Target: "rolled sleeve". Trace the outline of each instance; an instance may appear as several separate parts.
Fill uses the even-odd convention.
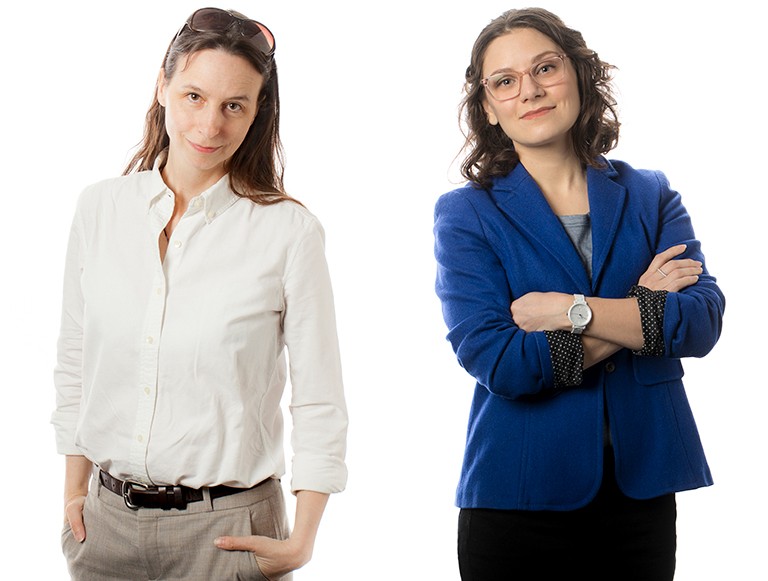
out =
[[[54,371],[54,383],[56,390],[56,407],[51,417],[56,437],[56,448],[58,453],[70,455],[82,454],[75,444],[75,434],[79,417],[82,388],[82,365],[83,319],[84,302],[80,282],[83,269],[84,239],[84,230],[78,209],[71,227],[65,263],[60,331],[57,346],[57,361]]]
[[[639,285],[633,285],[627,296],[636,298],[640,314],[643,343],[642,349],[632,351],[636,355],[655,357],[663,356],[665,352],[663,329],[664,313],[668,291],[662,290],[654,291]]]
[[[301,490],[310,490],[325,493],[339,492],[346,487],[347,473],[345,459],[348,418],[344,395],[332,288],[324,248],[324,234],[319,222],[312,220],[290,258],[284,282],[285,296],[284,335],[289,355],[290,375],[292,390],[290,408],[293,420],[292,443],[293,452],[291,489],[295,492]]]
[[[574,387],[582,384],[583,378],[584,351],[581,336],[567,331],[545,331],[545,335],[549,344],[550,353],[553,367],[555,388]]]
[[[703,270],[696,283],[676,293],[668,293],[664,308],[663,331],[666,356],[675,358],[692,357],[701,357],[709,353],[719,339],[722,329],[722,319],[725,307],[725,297],[717,285],[715,277],[708,272],[700,241],[696,239],[690,217],[682,203],[681,196],[670,188],[665,176],[661,172],[657,172],[662,194],[661,213],[662,229],[657,247],[658,253],[677,244],[686,243],[686,250],[679,258],[688,258],[701,261]]]

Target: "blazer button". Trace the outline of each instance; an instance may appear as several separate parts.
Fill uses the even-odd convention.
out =
[[[615,370],[615,366],[614,362],[610,361],[609,361],[605,364],[604,368],[607,373],[613,373]]]

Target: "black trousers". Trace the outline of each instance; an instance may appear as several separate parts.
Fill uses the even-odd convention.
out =
[[[588,506],[572,511],[539,511],[462,509],[459,516],[458,549],[460,572],[463,581],[542,581],[581,578],[591,581],[670,581],[674,578],[676,543],[676,506],[674,494],[646,500],[634,500],[623,495],[615,482],[612,453],[606,450],[606,463],[603,483],[597,496]]]

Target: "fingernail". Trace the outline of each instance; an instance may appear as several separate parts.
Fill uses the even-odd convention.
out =
[[[216,538],[214,541],[215,546],[220,547],[222,543],[222,539],[220,538]]]
[[[75,539],[78,543],[82,543],[84,539],[84,535],[81,533],[79,532],[74,534]]]

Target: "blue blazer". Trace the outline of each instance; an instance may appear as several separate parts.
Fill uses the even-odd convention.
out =
[[[469,185],[443,195],[436,204],[434,229],[437,266],[436,288],[449,331],[447,336],[461,364],[476,380],[457,500],[458,507],[472,508],[573,510],[590,502],[603,480],[604,418],[608,418],[618,484],[627,496],[642,499],[713,483],[683,386],[681,358],[707,355],[719,338],[725,300],[714,279],[705,269],[697,284],[667,296],[663,327],[666,352],[663,357],[640,357],[625,349],[585,371],[582,386],[555,390],[549,346],[543,332],[526,333],[516,326],[509,311],[512,300],[532,291],[573,293],[610,298],[624,298],[657,253],[682,242],[688,244],[684,257],[705,261],[687,212],[661,172],[635,170],[623,162],[613,161],[604,169],[588,168],[587,175],[593,245],[591,281],[577,252],[537,185],[521,164],[486,191]]]

